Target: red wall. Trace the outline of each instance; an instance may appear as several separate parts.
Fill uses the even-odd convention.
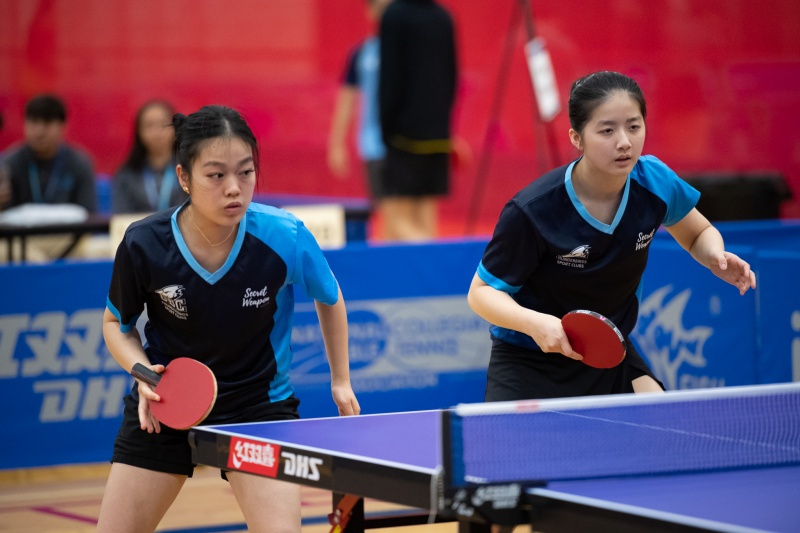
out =
[[[347,181],[334,180],[325,167],[325,145],[337,83],[347,50],[369,31],[362,0],[156,0],[119,1],[93,0],[3,0],[0,4],[0,106],[6,125],[0,136],[0,150],[22,138],[22,109],[27,98],[44,90],[63,94],[69,106],[68,138],[91,152],[99,172],[112,173],[129,149],[134,111],[147,98],[166,97],[185,113],[208,103],[222,103],[239,108],[247,115],[263,145],[262,190],[362,197],[366,193],[359,167]],[[784,174],[796,198],[784,205],[783,216],[800,218],[800,30],[800,3],[796,0],[608,0],[599,3],[580,0],[532,0],[536,32],[548,42],[562,101],[573,79],[591,71],[612,68],[636,77],[645,91],[649,110],[646,152],[654,153],[680,173],[707,171],[736,174],[765,170]],[[568,121],[563,111],[549,130],[557,141],[557,151],[548,145],[547,131],[537,120],[522,48],[526,37],[516,0],[441,0],[455,16],[461,72],[454,131],[472,147],[473,163],[456,171],[452,194],[443,204],[443,232],[457,234],[463,229],[482,155],[490,157],[477,217],[479,229],[488,231],[504,201],[547,166],[556,152],[564,162],[575,155],[567,137]],[[497,83],[507,36],[513,37],[512,66],[507,79]],[[491,121],[492,101],[501,96],[502,113]],[[484,140],[492,121],[491,149],[486,151]]]

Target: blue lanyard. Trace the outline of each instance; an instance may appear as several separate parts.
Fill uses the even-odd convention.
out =
[[[58,187],[57,183],[61,178],[60,174],[63,161],[64,150],[61,146],[57,152],[48,180],[46,189],[42,190],[38,167],[35,161],[30,161],[28,167],[28,174],[29,182],[33,203],[43,203],[52,201],[54,192]]]
[[[161,181],[160,189],[156,187],[156,180],[154,172],[147,166],[143,172],[145,191],[147,195],[149,204],[153,210],[160,211],[170,207],[170,201],[172,190],[177,179],[174,169],[168,164],[165,168]]]

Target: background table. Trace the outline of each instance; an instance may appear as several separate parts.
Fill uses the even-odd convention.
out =
[[[71,235],[71,240],[64,250],[59,254],[58,259],[66,258],[75,247],[82,236],[93,233],[108,233],[110,216],[95,214],[88,217],[85,221],[70,223],[46,224],[26,226],[9,224],[0,224],[0,239],[5,239],[8,245],[7,256],[9,263],[14,262],[14,243],[18,238],[20,242],[20,255],[19,260],[24,263],[27,259],[26,246],[26,238],[32,236],[55,235]]]

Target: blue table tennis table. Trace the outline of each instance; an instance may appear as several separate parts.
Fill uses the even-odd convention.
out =
[[[460,531],[488,531],[492,523],[507,527],[527,522],[534,531],[653,531],[800,532],[800,383],[767,386],[733,387],[695,392],[674,391],[663,395],[630,395],[457,406],[453,409],[246,424],[195,427],[190,432],[194,461],[201,464],[271,477],[332,491],[334,508],[350,494],[362,499],[353,509],[345,532],[392,525],[458,520]],[[363,497],[417,508],[421,512],[404,517],[364,519]]]

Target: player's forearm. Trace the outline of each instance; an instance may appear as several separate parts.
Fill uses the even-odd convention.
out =
[[[468,293],[468,304],[474,312],[492,324],[504,328],[529,334],[535,312],[521,306],[508,294],[493,288],[485,283],[476,275]]]
[[[346,309],[344,300],[339,290],[339,298],[335,304],[330,306],[319,302],[315,302],[327,356],[331,370],[332,382],[349,381],[348,329]]]
[[[724,252],[724,242],[722,237],[717,229],[710,225],[697,236],[689,251],[693,258],[705,267],[710,268],[713,261],[717,260]]]

